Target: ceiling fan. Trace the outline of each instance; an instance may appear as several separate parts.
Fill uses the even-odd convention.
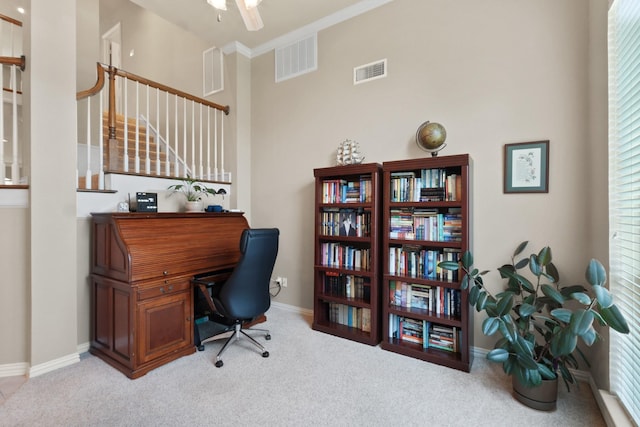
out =
[[[257,7],[262,0],[235,0],[237,6],[240,12],[241,16],[248,31],[256,31],[263,28],[263,23]],[[219,10],[227,10],[226,0],[207,0],[207,3]],[[220,15],[218,15],[218,21],[221,21]]]

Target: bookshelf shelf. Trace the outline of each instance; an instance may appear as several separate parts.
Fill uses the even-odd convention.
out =
[[[314,267],[314,310],[313,329],[340,337],[371,345],[377,345],[381,340],[380,287],[380,190],[381,165],[376,163],[361,164],[314,169],[315,186]],[[352,225],[347,228],[342,228],[345,219]]]
[[[382,275],[381,279],[382,349],[468,372],[472,361],[473,313],[469,309],[467,291],[460,288],[460,274],[439,270],[437,263],[444,260],[455,260],[470,247],[470,176],[471,160],[468,154],[384,162],[382,176]]]

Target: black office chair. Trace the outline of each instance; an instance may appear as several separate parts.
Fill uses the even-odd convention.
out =
[[[240,241],[240,247],[241,257],[228,278],[220,284],[213,282],[205,283],[209,289],[209,303],[215,311],[209,317],[212,322],[218,325],[217,331],[212,335],[201,341],[198,334],[196,341],[199,351],[204,349],[203,343],[229,331],[233,331],[217,355],[215,364],[216,368],[223,366],[222,355],[230,343],[235,340],[239,340],[242,334],[261,350],[263,357],[269,357],[269,352],[258,342],[245,331],[263,331],[267,340],[271,338],[268,330],[253,328],[243,328],[243,323],[250,322],[263,314],[269,309],[271,298],[269,290],[273,270],[278,250],[279,230],[273,227],[272,229],[248,229],[243,231]],[[197,279],[193,282],[199,285],[203,285],[203,281]]]

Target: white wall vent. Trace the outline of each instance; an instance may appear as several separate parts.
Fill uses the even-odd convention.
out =
[[[354,81],[354,85],[385,77],[387,76],[387,59],[383,59],[378,61],[356,67],[354,69],[353,77]]]
[[[301,40],[275,49],[275,81],[280,82],[304,74],[317,70],[317,33],[314,34]]]

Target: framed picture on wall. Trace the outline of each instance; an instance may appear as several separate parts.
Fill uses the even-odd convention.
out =
[[[548,193],[549,187],[549,140],[541,141],[507,144],[504,147],[504,182],[503,193]]]

